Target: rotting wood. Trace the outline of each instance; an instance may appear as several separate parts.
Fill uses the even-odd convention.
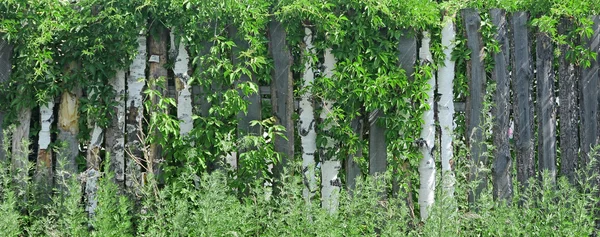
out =
[[[109,157],[110,164],[109,165],[109,170],[115,173],[114,180],[117,184],[123,185],[125,178],[125,122],[126,118],[125,113],[125,84],[126,76],[124,70],[117,70],[116,74],[113,79],[109,83],[116,92],[114,100],[115,101],[114,114],[111,118],[110,125],[106,128],[105,139],[106,152]]]
[[[168,29],[158,21],[154,21],[154,32],[150,33],[148,37],[148,52],[150,55],[149,66],[149,73],[150,89],[158,92],[162,97],[167,97],[165,89],[167,84],[168,71],[165,66],[167,62],[168,52],[167,48],[169,33]],[[152,172],[155,177],[159,177],[162,172],[160,167],[162,162],[162,148],[158,142],[153,142],[149,145],[148,160],[146,160],[146,172]],[[158,140],[161,135],[157,129],[153,131],[148,131],[148,136]],[[151,96],[150,99],[153,106],[158,105],[159,101],[157,96]],[[168,111],[149,111],[149,113],[168,113]],[[151,60],[157,58],[158,61]]]

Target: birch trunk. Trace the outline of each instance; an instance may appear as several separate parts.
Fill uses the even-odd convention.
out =
[[[453,140],[455,124],[453,119],[454,113],[454,107],[453,82],[455,74],[455,63],[452,59],[452,53],[455,46],[454,41],[456,36],[456,32],[451,17],[444,16],[444,25],[441,34],[441,42],[444,54],[444,61],[443,65],[439,65],[438,76],[438,89],[441,95],[438,103],[439,113],[439,122],[441,129],[441,142],[440,140],[441,149],[442,187],[447,198],[453,198],[454,192],[455,177],[452,169],[453,155]]]
[[[175,82],[177,94],[177,116],[180,121],[180,135],[185,136],[193,129],[192,110],[191,88],[188,83],[189,77],[188,73],[189,67],[189,56],[183,38],[177,47],[175,44],[175,35],[171,32],[171,45],[177,49],[177,53],[174,66]]]
[[[23,195],[27,189],[27,184],[26,180],[28,176],[28,170],[29,140],[30,125],[31,115],[31,109],[23,108],[18,115],[18,125],[15,130],[13,134],[12,141],[12,168],[14,171],[13,178],[20,188],[21,192],[18,195]]]
[[[169,35],[168,29],[160,23],[157,23],[156,29],[156,33],[149,34],[149,40],[148,45],[151,58],[149,65],[149,80],[153,82],[150,89],[158,91],[163,97],[167,97],[167,93],[160,84],[164,85],[166,89],[168,72],[166,67],[168,51],[167,48],[167,42]],[[146,163],[148,170],[145,172],[152,172],[156,178],[160,176],[161,170],[160,164],[162,161],[162,147],[156,142],[151,142],[149,150],[148,159]],[[162,136],[157,130],[154,131],[148,131],[149,135],[155,138]],[[153,105],[157,105],[159,101],[157,97],[149,97]],[[151,113],[168,113],[168,111],[148,111]],[[158,83],[159,79],[164,79],[164,82]],[[153,59],[157,59],[157,61],[151,60]]]
[[[43,197],[49,201],[51,189],[53,185],[52,152],[48,145],[51,143],[51,130],[54,119],[53,112],[55,103],[54,98],[50,98],[48,103],[40,107],[40,120],[41,128],[38,135],[38,147],[36,167],[36,174],[35,176],[36,182],[40,187]]]
[[[90,136],[91,139],[87,147],[87,153],[86,157],[87,165],[87,169],[85,173],[85,190],[86,210],[90,218],[94,216],[97,205],[96,193],[98,188],[97,184],[98,182],[101,158],[99,154],[103,144],[104,132],[102,128],[92,121],[92,118],[88,118],[89,124],[92,125],[92,130]],[[93,97],[94,93],[92,90],[89,97]]]
[[[316,138],[314,109],[313,98],[311,90],[311,87],[314,81],[314,76],[312,55],[317,54],[312,43],[312,32],[309,28],[305,28],[305,34],[304,41],[306,45],[306,50],[309,56],[305,64],[305,71],[303,77],[303,90],[306,90],[301,99],[299,109],[300,118],[298,132],[301,138],[302,152],[302,167],[304,188],[303,191],[303,196],[307,203],[310,203],[317,190],[317,186],[315,176],[315,164]]]
[[[131,73],[127,79],[126,127],[127,141],[125,146],[128,157],[125,163],[125,185],[129,188],[133,188],[141,183],[141,166],[137,163],[144,159],[142,150],[143,146],[141,139],[143,135],[142,129],[143,111],[143,100],[142,91],[145,85],[145,74],[147,53],[145,33],[139,35],[137,40],[138,44],[137,55],[134,59],[129,69]]]
[[[125,149],[124,151],[125,143],[125,103],[124,99],[125,93],[125,71],[121,70],[118,70],[114,78],[110,82],[110,84],[116,92],[114,100],[116,103],[114,110],[114,115],[111,119],[111,124],[107,127],[105,135],[106,147],[106,152],[110,159],[110,163],[109,170],[115,173],[114,181],[118,184],[122,184],[125,179]]]
[[[10,79],[11,70],[12,66],[11,60],[13,47],[5,41],[0,36],[0,85],[6,84]],[[5,142],[4,133],[4,124],[5,111],[0,111],[0,162],[1,162],[6,160],[6,155],[5,151],[9,148],[4,147]]]
[[[497,32],[495,37],[500,47],[500,51],[493,54],[494,64],[492,78],[496,83],[496,91],[494,95],[493,120],[494,124],[492,133],[494,147],[495,145],[493,167],[493,194],[495,199],[509,202],[511,201],[513,189],[511,176],[512,168],[512,161],[510,151],[508,133],[510,126],[509,122],[510,84],[509,70],[510,60],[510,46],[507,34],[508,33],[505,10],[493,9],[490,12],[492,23],[496,26]]]
[[[327,140],[326,144],[322,152],[321,158],[322,162],[321,168],[322,174],[322,188],[321,192],[322,200],[322,207],[329,212],[332,213],[336,212],[339,202],[339,193],[342,185],[338,175],[341,165],[336,155],[337,151],[335,151],[335,141],[329,135],[329,131],[333,125],[329,123],[324,125],[323,134]],[[324,58],[324,76],[330,78],[333,76],[336,61],[333,54],[331,54],[331,49],[327,49]],[[325,121],[325,119],[331,116],[331,112],[333,108],[333,101],[328,101],[323,101],[322,110],[320,115],[321,121]]]
[[[279,183],[285,167],[294,157],[294,128],[292,116],[294,103],[293,96],[293,82],[291,68],[293,61],[292,56],[287,44],[287,35],[284,25],[273,18],[269,24],[270,48],[274,63],[273,74],[273,79],[271,87],[271,97],[273,112],[277,124],[282,126],[286,129],[284,133],[285,137],[279,136],[275,136],[274,141],[275,151],[282,155],[281,161],[274,167],[274,174],[276,181],[273,187],[275,197],[279,194]]]
[[[58,122],[58,127],[59,131],[58,140],[63,143],[61,148],[58,154],[59,166],[63,163],[65,169],[60,169],[67,173],[61,174],[61,176],[65,181],[69,179],[70,175],[75,175],[77,172],[77,166],[76,159],[79,154],[79,142],[77,138],[79,131],[79,123],[78,125],[79,115],[78,111],[79,103],[79,99],[81,96],[81,88],[74,88],[70,91],[64,91],[62,95],[59,107]]]
[[[435,175],[436,171],[435,162],[433,154],[433,150],[435,137],[434,104],[434,91],[436,84],[435,74],[433,72],[431,77],[428,81],[430,88],[427,92],[428,97],[427,102],[429,110],[425,111],[423,115],[424,124],[421,133],[421,137],[423,141],[421,145],[421,150],[423,157],[419,164],[420,181],[419,198],[420,212],[421,220],[426,221],[429,215],[429,212],[434,201],[435,187]],[[419,57],[422,64],[434,63],[429,46],[430,42],[430,34],[428,31],[424,31],[421,47],[419,51]]]

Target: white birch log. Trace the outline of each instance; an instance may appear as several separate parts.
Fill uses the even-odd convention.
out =
[[[116,103],[114,110],[114,115],[111,119],[111,124],[107,127],[105,135],[106,147],[106,152],[110,158],[110,171],[114,172],[115,176],[114,178],[117,183],[121,183],[124,182],[125,176],[125,149],[124,151],[125,143],[125,103],[124,99],[125,93],[125,70],[118,70],[113,80],[109,81],[116,93],[114,99]]]
[[[99,176],[100,164],[101,160],[99,153],[102,147],[104,135],[103,137],[104,132],[102,128],[95,123],[92,118],[88,118],[89,124],[92,128],[90,136],[90,141],[87,147],[87,154],[86,158],[87,162],[87,169],[85,173],[85,190],[86,210],[90,218],[93,218],[94,216],[97,205],[96,193],[98,188],[97,183]],[[95,93],[94,91],[90,91],[89,97],[93,97]]]
[[[444,54],[444,63],[438,67],[439,88],[438,89],[441,95],[440,101],[438,102],[439,114],[439,121],[441,129],[441,155],[442,177],[442,186],[447,197],[453,198],[454,193],[454,187],[455,179],[451,164],[453,157],[453,133],[455,126],[453,120],[454,111],[453,94],[453,86],[455,63],[451,57],[452,52],[455,46],[453,41],[455,40],[456,34],[452,18],[448,17],[444,17],[444,24],[441,35],[441,41]]]
[[[335,152],[331,152],[330,149],[335,149],[334,144],[334,140],[326,135],[327,143],[322,152],[322,164],[321,168],[322,174],[321,180],[322,184],[321,197],[322,195],[322,207],[331,213],[336,212],[339,204],[339,195],[341,184],[338,174],[341,167],[340,161],[336,157]],[[331,49],[327,49],[325,53],[324,62],[324,77],[332,77],[336,62],[333,54],[331,54]],[[320,116],[321,120],[323,121],[330,116],[332,109],[333,101],[326,101],[323,101],[322,110]],[[332,127],[331,124],[326,124],[322,133],[327,134],[328,130]],[[331,154],[331,156],[327,156],[326,154]]]
[[[126,168],[125,177],[125,185],[130,188],[133,187],[141,182],[141,171],[134,159],[143,159],[142,155],[142,145],[139,137],[143,116],[143,98],[142,91],[145,85],[145,75],[147,51],[147,40],[144,32],[141,32],[137,39],[138,45],[138,52],[129,69],[131,73],[127,79],[127,98],[126,109],[127,115],[126,126],[127,140],[126,149],[128,153],[128,157],[125,163]]]
[[[36,166],[36,174],[37,182],[44,185],[51,185],[52,181],[52,151],[48,148],[51,141],[51,130],[52,124],[54,120],[53,113],[55,103],[54,98],[50,98],[48,103],[40,107],[40,122],[41,126],[40,130],[38,134],[38,156]]]
[[[314,196],[317,189],[315,174],[315,163],[316,141],[315,121],[313,99],[311,90],[311,86],[314,81],[314,76],[312,55],[316,54],[312,41],[312,32],[309,28],[305,28],[305,36],[304,40],[306,45],[306,50],[310,56],[307,59],[305,65],[305,71],[303,77],[303,87],[302,89],[307,91],[302,96],[299,106],[300,121],[299,122],[299,133],[301,137],[302,153],[302,162],[303,182],[304,186],[303,195],[308,204]]]
[[[171,45],[173,48],[177,48],[177,53],[174,66],[175,82],[177,94],[177,116],[180,121],[180,135],[183,136],[187,135],[193,128],[192,111],[192,103],[191,88],[188,83],[189,77],[188,72],[189,66],[189,55],[186,49],[183,38],[177,47],[175,44],[175,35],[171,32]]]
[[[428,97],[427,102],[430,109],[424,112],[423,117],[424,124],[421,133],[422,144],[421,145],[421,150],[423,157],[419,164],[420,184],[419,195],[418,202],[419,200],[421,220],[426,220],[429,215],[429,210],[434,201],[435,177],[435,162],[433,154],[433,150],[435,135],[434,110],[434,90],[436,83],[436,79],[433,73],[428,82],[430,88],[427,92]],[[430,40],[430,34],[428,31],[424,31],[421,47],[419,51],[419,56],[422,64],[433,63],[433,61],[429,46]]]

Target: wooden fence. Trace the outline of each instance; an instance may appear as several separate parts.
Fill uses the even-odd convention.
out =
[[[491,20],[497,31],[496,36],[500,51],[491,55],[494,63],[493,72],[486,71],[482,38],[480,12],[474,9],[461,10],[462,22],[468,47],[471,52],[467,68],[469,94],[466,103],[455,101],[455,109],[466,113],[466,140],[470,150],[470,159],[476,164],[492,167],[493,191],[496,197],[509,198],[512,194],[513,163],[516,163],[516,177],[522,185],[541,171],[548,171],[552,180],[561,174],[573,181],[575,170],[584,167],[590,162],[589,151],[599,140],[599,66],[597,60],[593,60],[590,67],[581,67],[566,60],[568,45],[555,45],[548,34],[535,31],[528,25],[529,15],[525,12],[507,13],[497,9],[490,11]],[[189,57],[181,47],[174,61],[183,63],[184,69],[171,73],[163,66],[168,57],[168,39],[175,38],[165,28],[162,33],[154,35],[141,35],[138,39],[138,55],[129,69],[118,72],[113,85],[117,92],[116,116],[108,129],[93,128],[92,140],[81,145],[76,138],[77,101],[81,99],[81,90],[65,91],[61,97],[39,108],[32,117],[32,111],[21,111],[19,118],[22,122],[13,135],[12,151],[19,151],[21,138],[37,139],[31,159],[36,161],[38,168],[53,173],[56,168],[56,155],[48,150],[49,139],[65,141],[71,144],[64,152],[72,160],[81,153],[88,157],[88,170],[97,170],[99,163],[90,160],[100,160],[98,149],[103,149],[112,154],[111,168],[116,174],[115,180],[129,186],[140,181],[143,169],[127,155],[141,156],[138,128],[142,118],[140,93],[145,83],[136,81],[139,77],[149,78],[172,75],[168,95],[178,99],[178,103],[189,103],[202,108],[203,99],[187,100],[201,96],[201,90],[186,85]],[[291,116],[297,112],[301,98],[294,98],[293,80],[292,67],[292,57],[286,42],[285,28],[277,20],[269,23],[270,49],[273,60],[272,86],[260,88],[260,95],[246,97],[253,102],[249,113],[238,115],[242,122],[238,130],[256,133],[247,125],[248,121],[261,119],[260,98],[269,97],[277,122],[285,127],[287,139],[274,138],[275,149],[287,158],[274,169],[281,170],[300,148],[294,146],[294,135],[299,130]],[[380,127],[374,122],[381,114],[371,111],[369,139],[370,174],[385,171],[387,155],[385,137],[385,127]],[[495,81],[492,136],[495,149],[491,161],[486,155],[486,146],[481,146],[487,132],[480,128],[488,113],[484,108],[487,79]],[[11,46],[0,40],[0,82],[6,82],[10,73]],[[411,72],[417,60],[416,38],[409,38],[399,43],[402,49],[412,50],[398,52],[413,58],[402,58],[410,64],[402,66]],[[593,16],[593,37],[581,39],[583,44],[597,53],[600,42],[600,17]],[[336,170],[346,169],[349,186],[353,186],[353,178],[360,174],[337,164]],[[41,125],[40,134],[28,138],[30,122]],[[484,179],[488,177],[473,165],[471,179]],[[509,143],[510,120],[514,121],[514,146]],[[488,182],[482,182],[471,196],[474,200]],[[569,22],[565,20],[560,23],[560,32],[566,32]],[[335,174],[328,183],[339,186],[339,178]],[[160,147],[151,147],[151,152],[160,157]],[[59,136],[50,136],[51,128],[58,128]],[[239,46],[244,47],[243,41],[236,39]],[[559,55],[555,55],[554,47],[558,47]],[[556,160],[560,149],[560,164]],[[0,112],[1,122],[5,112]],[[452,139],[450,135],[440,139]],[[560,137],[556,132],[560,126]],[[242,78],[247,81],[253,78]]]

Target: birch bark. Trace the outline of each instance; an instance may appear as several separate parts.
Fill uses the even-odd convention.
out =
[[[441,155],[442,177],[442,186],[446,195],[451,198],[454,196],[454,188],[455,178],[451,164],[453,157],[453,134],[455,126],[453,118],[454,115],[453,86],[455,63],[452,59],[452,53],[455,46],[454,42],[456,35],[455,27],[451,17],[444,16],[444,24],[441,35],[442,39],[441,41],[444,55],[444,64],[439,66],[438,72],[440,99],[438,103],[439,113],[439,121],[441,129]]]
[[[304,41],[306,45],[306,50],[309,56],[305,63],[305,71],[303,77],[303,83],[302,90],[306,90],[301,99],[299,109],[300,118],[298,132],[301,138],[302,150],[302,167],[304,188],[303,191],[303,196],[308,204],[310,203],[317,190],[315,175],[315,164],[316,138],[314,109],[313,98],[311,90],[312,83],[314,82],[314,76],[312,56],[316,54],[312,41],[312,32],[309,28],[305,28],[305,34]]]

